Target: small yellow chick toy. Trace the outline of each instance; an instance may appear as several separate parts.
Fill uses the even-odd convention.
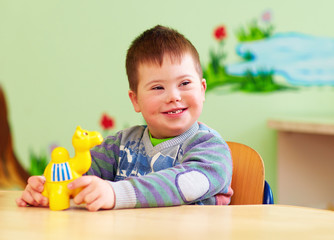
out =
[[[70,198],[73,198],[82,189],[76,189],[76,191],[70,190],[66,187],[70,182],[80,177],[89,170],[91,163],[90,149],[95,146],[102,143],[103,139],[100,133],[96,132],[90,132],[82,129],[78,125],[71,141],[75,151],[75,156],[71,159],[68,152],[64,147],[58,147],[53,150],[51,154],[51,160],[44,172],[46,180],[42,194],[49,198],[49,206],[51,210],[63,210],[70,207]]]

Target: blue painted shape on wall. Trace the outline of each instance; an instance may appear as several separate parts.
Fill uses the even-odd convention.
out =
[[[283,33],[276,34],[269,38],[261,40],[249,42],[245,42],[238,45],[236,49],[237,53],[241,56],[245,56],[251,54],[252,58],[251,60],[234,64],[229,64],[225,67],[228,73],[234,75],[242,75],[248,70],[252,71],[255,75],[260,71],[269,71],[273,70],[275,74],[285,77],[288,83],[293,85],[308,86],[312,86],[329,85],[334,86],[334,39],[330,38],[320,37],[297,33]]]

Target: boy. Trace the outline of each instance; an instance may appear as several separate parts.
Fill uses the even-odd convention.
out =
[[[120,131],[114,136],[109,137],[100,145],[91,150],[92,165],[87,175],[77,179],[68,185],[68,189],[84,188],[73,200],[77,204],[86,203],[86,208],[91,211],[102,209],[167,206],[186,204],[217,204],[216,194],[222,196],[223,204],[228,204],[232,193],[230,186],[232,174],[232,165],[231,156],[227,145],[218,133],[197,121],[201,113],[205,98],[206,82],[202,77],[202,71],[198,54],[193,45],[182,35],[174,30],[159,25],[146,31],[134,40],[127,53],[126,66],[130,89],[128,94],[136,112],[141,112],[148,126],[137,126]],[[17,201],[17,206],[48,206],[48,200],[40,194],[43,189],[44,177],[35,176],[28,179],[28,184],[21,197]]]

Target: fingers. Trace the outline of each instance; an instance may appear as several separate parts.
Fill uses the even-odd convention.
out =
[[[75,180],[70,184],[68,185],[68,189],[83,188],[74,198],[74,203],[79,204],[86,203],[86,208],[90,211],[96,211],[100,209],[113,209],[115,200],[114,192],[110,184],[106,181],[99,178],[95,176],[84,176]]]
[[[33,176],[28,179],[28,186],[30,186],[34,191],[39,192],[41,193],[44,189],[45,177],[43,176]]]
[[[86,204],[86,208],[90,211],[96,211],[100,209],[112,209],[114,208],[114,204],[115,198],[113,188],[107,184],[104,186],[107,187],[103,190],[95,190],[86,195],[85,200]]]
[[[88,193],[92,191],[91,189],[92,189],[91,183],[92,183],[94,176],[85,176],[81,177],[68,184],[68,188],[71,190],[82,188],[82,190],[73,198],[74,203],[79,204],[86,202],[86,199],[85,199]]]
[[[24,198],[21,197],[16,199],[16,203],[18,207],[24,207],[28,206],[27,202],[22,199]]]
[[[90,185],[92,181],[91,176],[84,176],[82,177],[81,177],[68,184],[68,189],[72,190],[77,189],[78,189],[81,191],[73,198],[74,203],[79,204],[77,205],[84,203],[84,198],[86,195],[88,186]],[[81,190],[80,189],[81,187]]]
[[[45,178],[41,176],[33,176],[28,179],[28,183],[20,198],[16,199],[16,205],[20,207],[24,207],[29,205],[34,206],[47,206],[48,204],[48,199],[41,194],[42,190],[43,192],[44,186]]]
[[[81,177],[77,179],[75,179],[75,180],[68,184],[68,189],[73,190],[78,188],[82,188],[87,186],[92,182],[92,178],[94,178],[94,176],[84,176],[82,177]]]
[[[27,185],[26,189],[23,193],[22,195],[22,199],[28,204],[34,206],[47,206],[48,202],[48,199],[44,196],[41,193],[41,192],[35,190],[32,186],[28,185]],[[38,187],[39,189],[41,188],[39,187]]]
[[[106,209],[108,208],[103,208],[103,200],[99,198],[100,199],[97,199],[94,201],[88,204],[86,204],[86,209],[90,211],[98,211],[100,209]]]

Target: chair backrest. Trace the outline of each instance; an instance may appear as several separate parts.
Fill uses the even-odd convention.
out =
[[[261,204],[263,203],[264,187],[265,179],[264,166],[263,161],[261,157],[255,150],[250,147],[240,143],[232,142],[227,142],[228,145],[231,151],[233,164],[233,170],[232,181],[231,186],[234,192],[234,193],[231,199],[231,205]]]

